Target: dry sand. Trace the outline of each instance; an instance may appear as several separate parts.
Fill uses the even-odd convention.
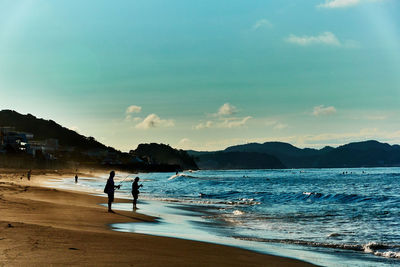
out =
[[[0,266],[34,266],[69,265],[100,266],[313,266],[310,264],[291,259],[267,255],[232,247],[193,241],[147,235],[115,232],[110,230],[107,224],[122,222],[153,222],[154,218],[138,213],[118,211],[114,214],[106,212],[106,208],[97,204],[106,202],[105,198],[94,196],[87,194],[40,187],[40,181],[49,177],[42,173],[33,173],[32,179],[29,183],[23,173],[12,170],[0,170]],[[72,172],[52,172],[49,176],[60,175],[67,175],[73,177]]]

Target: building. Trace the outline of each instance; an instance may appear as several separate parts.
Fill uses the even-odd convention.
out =
[[[31,141],[29,144],[29,148],[27,151],[27,153],[32,155],[35,156],[38,152],[44,155],[45,155],[53,153],[59,150],[59,144],[58,139],[47,139],[43,141]]]
[[[21,132],[16,131],[14,127],[0,127],[0,151],[5,152],[27,152],[29,149],[29,141],[33,138],[33,134]]]

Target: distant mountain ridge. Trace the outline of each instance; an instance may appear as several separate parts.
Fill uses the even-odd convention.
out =
[[[269,155],[264,153],[252,152],[225,152],[221,151],[215,152],[201,152],[189,151],[188,153],[194,157],[200,169],[206,169],[283,169],[287,167],[283,164],[280,160],[274,156]]]
[[[347,167],[377,167],[400,166],[400,145],[391,145],[373,140],[355,142],[340,146],[336,148],[330,147],[325,147],[321,149],[313,149],[307,148],[301,149],[287,143],[279,142],[253,143],[228,147],[223,151],[227,152],[251,152],[264,153],[275,156],[279,159],[289,168],[324,168]]]
[[[307,168],[332,168],[355,167],[385,167],[400,166],[400,146],[383,143],[373,140],[351,143],[334,148],[328,146],[321,149],[299,148],[287,143],[279,142],[254,143],[231,146],[222,151],[207,152],[187,151],[179,150],[163,144],[140,144],[136,150],[132,150],[133,153],[124,153],[107,146],[97,141],[92,137],[86,137],[60,125],[53,121],[37,118],[30,114],[24,115],[12,110],[1,110],[0,115],[0,127],[14,127],[16,131],[34,134],[34,140],[41,141],[48,139],[57,139],[60,146],[60,151],[50,152],[55,158],[66,161],[94,162],[98,164],[109,164],[120,165],[127,168],[134,166],[147,171],[162,170],[175,170],[177,165],[183,169],[244,169]],[[5,158],[5,148],[0,148],[1,157]],[[143,157],[150,160],[144,162]]]
[[[283,164],[289,168],[314,167],[314,162],[316,157],[321,154],[320,150],[307,148],[303,149],[298,148],[288,143],[278,142],[267,142],[262,144],[256,143],[251,143],[249,144],[232,146],[225,149],[224,152],[252,152],[269,154],[274,156],[281,160]]]

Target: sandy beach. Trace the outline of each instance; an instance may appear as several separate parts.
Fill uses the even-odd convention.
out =
[[[32,266],[64,265],[121,266],[313,266],[310,264],[291,259],[261,254],[237,248],[194,241],[138,234],[122,233],[111,231],[108,225],[112,223],[125,222],[153,222],[155,218],[138,213],[118,211],[114,214],[107,213],[105,208],[98,204],[106,202],[105,198],[94,196],[88,194],[41,187],[40,182],[55,174],[33,173],[32,181],[27,181],[23,174],[16,171],[2,170],[0,178],[0,266]],[[56,173],[60,176],[64,175],[71,176],[68,172]]]

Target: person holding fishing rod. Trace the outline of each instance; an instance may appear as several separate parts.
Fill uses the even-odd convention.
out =
[[[114,213],[111,208],[112,204],[112,203],[114,200],[114,193],[116,188],[120,189],[120,185],[115,186],[114,181],[115,172],[113,171],[111,171],[105,187],[103,192],[108,194],[108,212]]]
[[[132,184],[132,188],[133,204],[133,209],[136,210],[137,208],[136,204],[137,202],[138,196],[140,192],[139,193],[139,188],[144,186],[141,184],[139,185],[138,183],[140,178],[138,177],[136,177],[133,182]]]

